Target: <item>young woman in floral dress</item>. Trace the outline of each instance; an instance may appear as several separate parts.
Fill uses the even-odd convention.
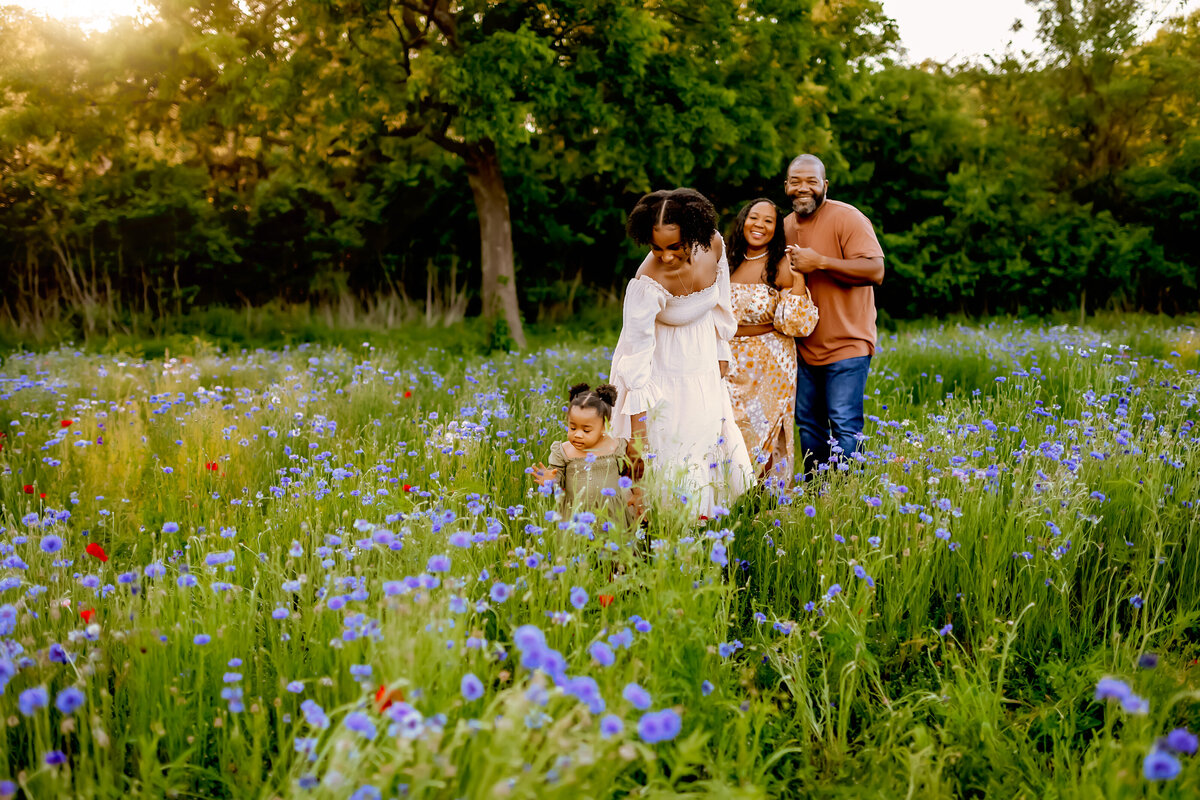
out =
[[[730,342],[732,357],[726,379],[731,391],[735,419],[760,477],[781,486],[791,482],[794,459],[793,417],[795,405],[797,354],[795,338],[809,335],[816,326],[819,314],[808,293],[803,275],[790,270],[780,218],[773,201],[759,198],[742,207],[729,238],[729,259],[732,308],[739,327]]]

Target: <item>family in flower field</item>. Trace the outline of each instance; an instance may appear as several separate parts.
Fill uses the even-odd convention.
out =
[[[651,248],[625,292],[621,333],[614,351],[609,384],[572,386],[567,414],[567,441],[554,443],[547,465],[536,464],[533,475],[540,485],[560,484],[568,505],[621,509],[632,519],[645,509],[641,480],[654,474],[686,500],[697,516],[710,517],[757,482],[781,486],[791,482],[796,455],[792,419],[798,425],[804,472],[827,469],[855,452],[863,427],[863,393],[876,341],[874,290],[884,276],[883,253],[869,219],[851,205],[827,198],[829,185],[821,159],[805,153],[790,162],[784,188],[793,210],[784,217],[771,199],[754,199],[741,208],[726,242],[717,229],[715,208],[702,194],[686,187],[642,196],[628,217],[627,232],[637,244]]]

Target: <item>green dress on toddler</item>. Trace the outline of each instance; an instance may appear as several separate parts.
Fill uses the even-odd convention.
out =
[[[615,521],[621,519],[632,520],[632,510],[629,504],[631,490],[620,487],[620,478],[629,473],[629,461],[626,455],[627,439],[617,439],[617,446],[611,454],[605,455],[590,454],[572,458],[566,455],[563,448],[565,442],[557,441],[551,445],[548,466],[559,470],[559,484],[563,490],[562,501],[565,513],[581,510],[607,513],[608,518]],[[605,489],[613,490],[606,494]]]

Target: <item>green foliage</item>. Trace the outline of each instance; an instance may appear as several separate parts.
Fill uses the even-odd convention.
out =
[[[300,302],[369,304],[380,291],[474,314],[489,310],[489,297],[514,285],[526,318],[563,317],[618,292],[637,256],[622,236],[625,215],[640,192],[685,183],[711,195],[726,220],[751,196],[781,197],[779,177],[790,156],[817,151],[828,163],[833,196],[860,205],[881,233],[890,268],[879,303],[891,319],[932,314],[1140,308],[1176,313],[1197,307],[1200,252],[1192,235],[1200,187],[1200,140],[1194,121],[1200,14],[1168,22],[1150,37],[1144,1],[1038,2],[1044,57],[1007,56],[986,64],[905,66],[890,60],[896,35],[879,2],[720,1],[687,8],[677,3],[483,0],[418,8],[386,0],[160,2],[157,20],[88,36],[7,7],[0,36],[0,315],[41,338],[50,329],[87,337],[136,334],[131,317],[184,313],[190,305]],[[504,242],[505,227],[481,231],[479,180],[510,215],[514,274],[483,270],[484,236]]]
[[[982,325],[909,326],[882,339],[867,388],[867,462],[783,492],[746,497],[716,524],[683,527],[665,514],[643,529],[593,526],[594,539],[546,521],[557,502],[538,493],[523,469],[543,456],[561,428],[566,386],[607,370],[607,349],[550,335],[535,353],[464,354],[458,341],[491,333],[475,323],[434,340],[421,328],[323,346],[217,348],[199,338],[172,345],[170,358],[121,352],[5,353],[0,411],[0,535],[4,656],[17,644],[21,668],[3,677],[0,780],[14,779],[30,797],[348,797],[364,784],[409,797],[913,797],[1192,797],[1200,786],[1200,761],[1187,756],[1175,781],[1148,783],[1142,761],[1169,730],[1200,725],[1196,675],[1200,524],[1197,326],[1161,318],[1110,315],[1085,328],[1012,321]],[[528,622],[542,629],[573,675],[591,676],[625,731],[604,738],[595,715],[543,674],[521,667],[513,633]],[[639,715],[620,695],[631,680],[683,717],[678,738],[648,745],[635,732]],[[372,706],[379,684],[400,690],[427,723],[408,738]],[[53,707],[20,711],[22,691],[79,687],[87,701],[72,718]],[[588,651],[638,615],[651,626],[603,668]],[[1098,678],[1119,677],[1150,704],[1144,714],[1094,699]],[[431,556],[450,553],[452,567],[418,592],[387,584],[425,573]],[[710,535],[731,534],[727,567],[712,562]],[[346,725],[350,712],[366,712],[377,734],[366,738]],[[459,683],[468,670],[482,679],[483,697],[465,700]],[[516,588],[504,603],[486,600],[495,580]],[[304,700],[323,707],[329,727],[308,720]],[[229,330],[270,324],[257,310]],[[56,554],[38,546],[47,533],[65,540]],[[44,765],[49,749],[62,749],[68,765]],[[569,605],[573,585],[590,596],[581,609]],[[82,550],[89,542],[106,548],[104,563]],[[1159,653],[1156,668],[1137,666],[1143,653]],[[240,689],[241,710],[221,694]],[[75,660],[50,657],[55,643]],[[450,536],[480,537],[459,548]]]

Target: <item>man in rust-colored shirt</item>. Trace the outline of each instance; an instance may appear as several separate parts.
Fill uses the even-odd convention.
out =
[[[803,275],[821,318],[812,334],[797,340],[799,352],[795,414],[807,473],[820,463],[825,470],[835,451],[845,455],[837,460],[842,463],[857,450],[863,427],[863,396],[870,363],[876,345],[876,313],[873,287],[881,283],[884,275],[883,253],[869,219],[851,205],[826,198],[828,187],[824,165],[815,155],[800,155],[790,164],[784,188],[794,211],[783,220],[791,269]]]

